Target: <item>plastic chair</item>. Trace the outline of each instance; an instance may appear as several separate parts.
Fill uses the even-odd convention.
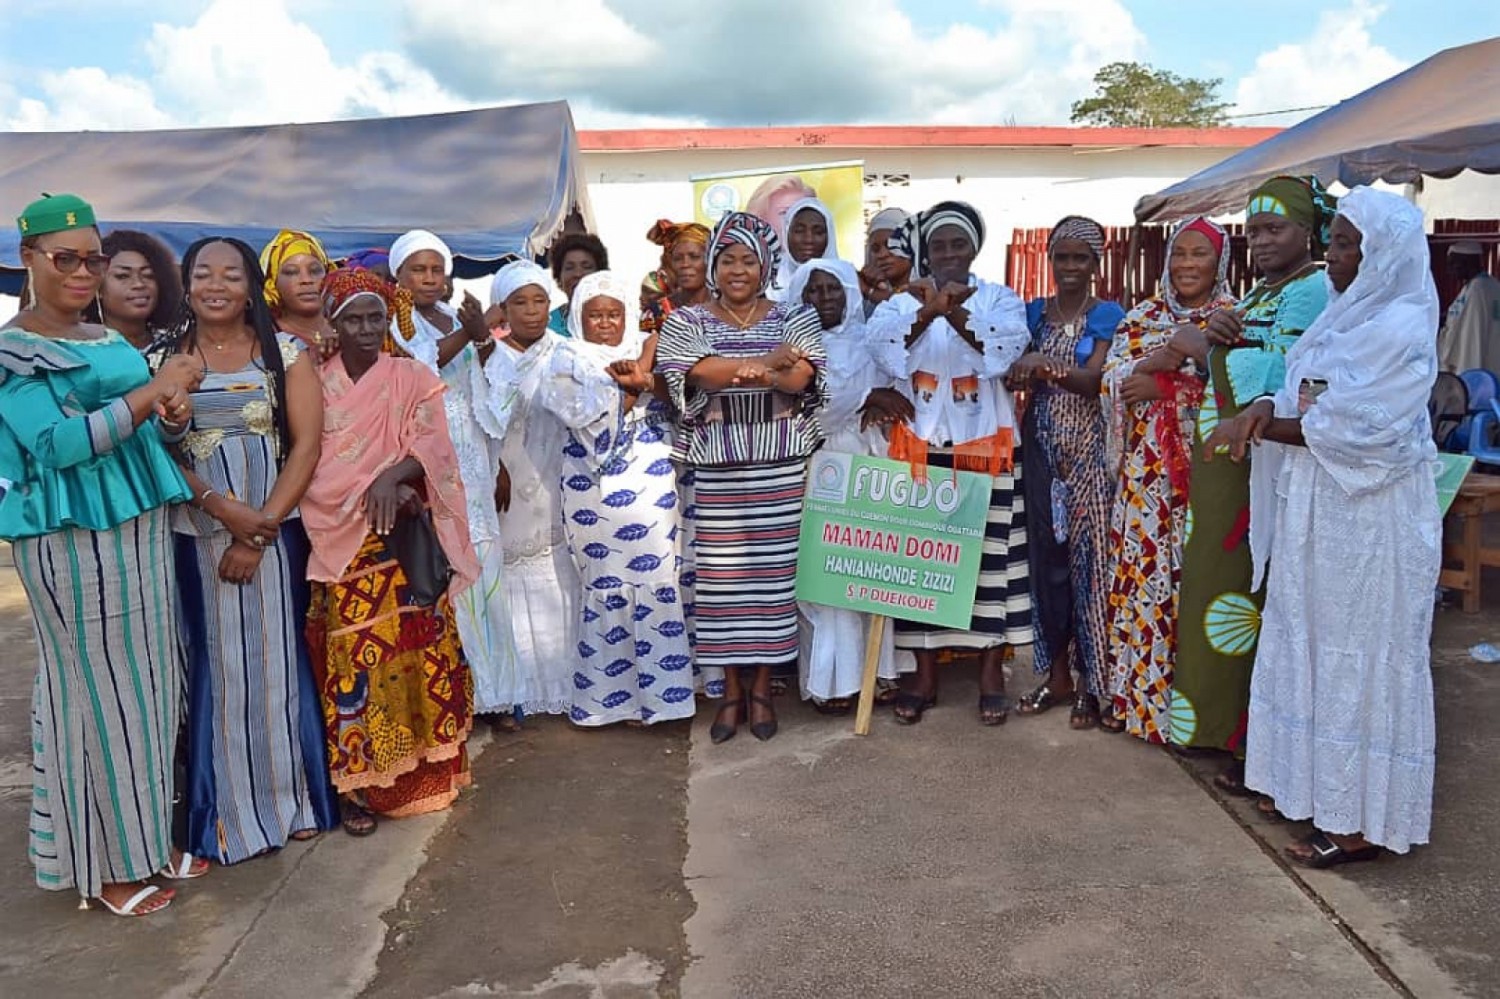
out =
[[[1466,451],[1473,436],[1472,428],[1475,416],[1487,413],[1491,402],[1500,397],[1500,377],[1485,368],[1467,370],[1459,376],[1464,383],[1468,392],[1468,417],[1459,428],[1454,431],[1448,442],[1448,446],[1460,452]]]
[[[1500,442],[1493,444],[1489,443],[1492,428],[1500,426],[1500,399],[1491,398],[1489,402],[1489,411],[1475,414],[1472,419],[1468,452],[1480,463],[1500,466]]]

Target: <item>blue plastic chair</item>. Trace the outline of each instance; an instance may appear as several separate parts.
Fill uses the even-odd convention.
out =
[[[1486,369],[1479,368],[1466,371],[1459,376],[1464,383],[1468,392],[1468,406],[1469,416],[1453,433],[1449,440],[1449,447],[1461,452],[1468,449],[1471,441],[1477,438],[1482,443],[1484,439],[1475,433],[1475,421],[1478,416],[1489,414],[1491,402],[1500,399],[1500,376]]]
[[[1468,449],[1468,453],[1474,456],[1478,462],[1500,466],[1500,440],[1491,445],[1490,440],[1492,427],[1500,426],[1500,399],[1491,398],[1488,403],[1488,411],[1476,413],[1472,419]]]

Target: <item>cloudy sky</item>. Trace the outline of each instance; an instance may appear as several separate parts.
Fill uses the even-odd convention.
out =
[[[326,0],[0,0],[0,130],[104,129],[263,123],[441,111],[519,101],[567,98],[580,127],[874,123],[1066,124],[1070,102],[1090,93],[1093,71],[1111,60],[1140,60],[1185,75],[1223,78],[1222,95],[1243,115],[1336,102],[1446,47],[1500,34],[1500,5],[1491,0],[1259,0],[1253,4],[1157,0]],[[1285,124],[1283,118],[1238,118],[1244,124]]]

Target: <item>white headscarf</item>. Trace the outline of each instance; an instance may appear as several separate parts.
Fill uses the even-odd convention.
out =
[[[1359,186],[1340,199],[1337,212],[1362,233],[1361,261],[1355,278],[1344,292],[1330,291],[1327,307],[1287,353],[1285,381],[1275,400],[1277,416],[1291,418],[1298,414],[1298,391],[1302,380],[1325,380],[1328,386],[1300,419],[1306,445],[1321,467],[1351,496],[1378,490],[1436,459],[1427,404],[1438,368],[1435,342],[1439,303],[1432,276],[1421,210],[1398,195]],[[1258,585],[1270,548],[1280,450],[1272,444],[1257,450],[1252,467],[1251,541]]]
[[[553,284],[550,273],[544,268],[531,261],[522,259],[514,261],[501,268],[494,276],[491,283],[489,296],[491,305],[504,305],[511,295],[522,288],[531,285],[538,285],[547,295],[550,303],[553,296]]]
[[[780,268],[773,286],[782,294],[781,300],[793,301],[786,292],[799,265],[792,257],[787,238],[797,214],[805,210],[813,210],[822,216],[827,227],[828,242],[821,256],[825,259],[838,259],[836,226],[831,210],[817,197],[806,197],[792,204],[784,215],[780,232],[782,252]]]
[[[603,368],[616,361],[638,358],[648,335],[639,328],[637,294],[627,283],[609,271],[597,271],[585,275],[576,286],[569,309],[568,328],[571,337],[570,346]],[[584,336],[583,311],[588,302],[601,296],[617,299],[624,308],[625,331],[619,344],[612,346],[589,342]]]
[[[863,300],[859,285],[857,272],[851,263],[834,258],[813,258],[801,264],[792,276],[785,301],[788,306],[802,305],[804,293],[813,273],[823,271],[837,277],[845,292],[845,306],[843,318],[836,328],[824,331],[825,335],[832,334],[855,333],[863,326]]]
[[[437,252],[444,260],[444,273],[451,276],[453,269],[453,255],[446,243],[436,235],[426,230],[417,229],[405,233],[392,244],[389,251],[389,266],[392,274],[396,274],[407,259],[415,253],[426,250]]]

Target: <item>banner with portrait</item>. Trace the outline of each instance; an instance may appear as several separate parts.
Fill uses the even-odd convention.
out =
[[[848,161],[835,163],[692,176],[696,222],[712,227],[722,215],[732,211],[747,211],[768,221],[781,233],[784,213],[791,204],[805,197],[817,197],[828,207],[834,219],[839,257],[861,267],[864,259],[863,161]]]

